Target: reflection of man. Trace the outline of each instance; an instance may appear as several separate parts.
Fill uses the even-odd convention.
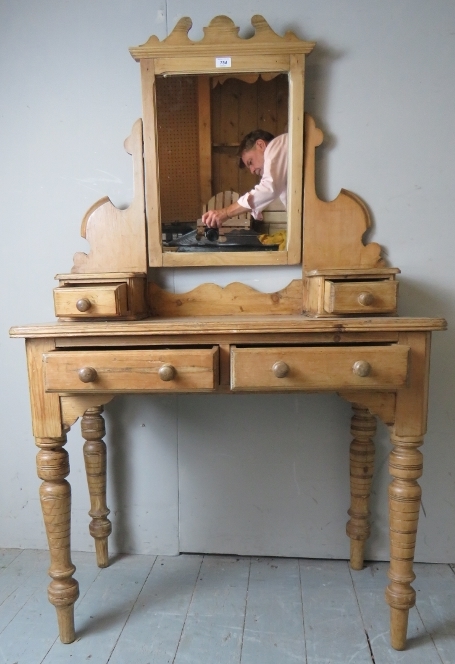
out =
[[[251,211],[253,218],[262,219],[261,211],[276,198],[280,198],[286,208],[287,204],[287,173],[288,151],[288,134],[282,134],[275,138],[268,132],[258,129],[245,136],[239,147],[239,167],[248,168],[251,173],[261,177],[260,182],[249,192],[241,196],[238,201],[222,209],[209,211],[203,214],[202,223],[209,227],[219,227],[228,219],[247,211]]]

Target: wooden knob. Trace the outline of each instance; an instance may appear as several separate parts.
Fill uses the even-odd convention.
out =
[[[356,361],[352,367],[353,373],[361,377],[365,377],[369,375],[371,370],[371,366],[368,362],[364,361]]]
[[[82,367],[78,372],[79,379],[83,382],[86,383],[94,382],[97,378],[97,374],[96,370],[92,367]]]
[[[76,303],[76,306],[77,310],[81,312],[85,312],[89,310],[90,309],[92,305],[91,301],[87,298],[81,298],[83,299],[79,299]]]
[[[289,366],[283,361],[278,361],[272,366],[272,370],[274,374],[277,378],[282,378],[286,376],[289,372]]]
[[[160,368],[158,372],[158,374],[161,380],[166,381],[170,381],[174,379],[176,375],[176,371],[175,367],[170,364],[163,364]]]
[[[374,301],[374,297],[372,293],[367,291],[363,292],[361,292],[358,297],[358,302],[363,306],[370,306],[373,302]]]

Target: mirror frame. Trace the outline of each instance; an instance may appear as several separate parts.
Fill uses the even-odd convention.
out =
[[[304,112],[304,85],[305,57],[314,47],[314,42],[307,42],[299,39],[290,31],[282,38],[274,32],[262,16],[254,16],[251,21],[256,33],[252,37],[244,39],[238,36],[239,29],[227,16],[216,16],[204,30],[204,38],[196,42],[189,39],[188,33],[192,25],[191,19],[187,17],[181,19],[167,38],[161,41],[154,35],[142,46],[130,48],[131,55],[140,63],[141,74],[144,135],[144,163],[145,201],[149,267],[205,266],[214,265],[274,265],[299,264],[302,259],[302,219]],[[289,127],[287,238],[286,251],[254,252],[163,252],[160,206],[159,167],[157,143],[157,116],[155,82],[156,76],[236,74],[259,74],[263,72],[287,73],[289,83],[289,99],[288,103]],[[229,73],[225,64],[220,61],[228,62]]]

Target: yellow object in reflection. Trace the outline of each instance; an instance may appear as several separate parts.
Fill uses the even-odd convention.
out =
[[[287,231],[279,231],[271,235],[267,234],[262,234],[258,236],[258,238],[262,244],[270,245],[273,244],[279,244],[279,250],[282,251],[286,249],[286,243]]]

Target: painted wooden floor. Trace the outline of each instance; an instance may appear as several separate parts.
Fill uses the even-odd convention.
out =
[[[110,568],[97,569],[93,554],[75,553],[73,557],[82,594],[76,605],[77,642],[63,646],[57,638],[55,611],[46,598],[48,555],[45,551],[0,549],[0,664],[71,664],[91,662],[95,664],[340,664],[455,664],[455,571],[450,565],[415,564],[418,602],[410,614],[408,651],[395,652],[388,646],[388,609],[383,598],[387,567],[386,563],[371,563],[362,572],[352,572],[345,561],[219,556],[182,555],[178,557],[123,556],[113,559]]]

